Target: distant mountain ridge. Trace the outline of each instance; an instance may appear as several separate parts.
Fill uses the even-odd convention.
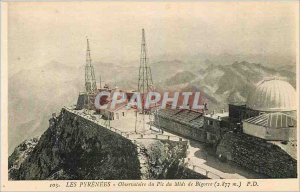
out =
[[[208,65],[205,69],[201,69],[196,73],[192,73],[189,71],[185,71],[177,73],[168,79],[177,82],[173,84],[181,84],[185,87],[177,87],[177,89],[181,89],[186,91],[199,90],[203,91],[210,104],[211,109],[218,109],[227,107],[228,102],[245,102],[247,98],[249,93],[255,88],[255,84],[267,77],[279,77],[289,82],[295,87],[296,83],[296,71],[292,72],[292,66],[290,69],[287,67],[283,69],[281,66],[277,68],[271,68],[260,64],[243,61],[241,62],[235,62],[231,65],[216,65],[212,64]],[[177,77],[183,74],[195,74],[197,78],[193,78],[188,82],[185,80],[187,79],[181,80]],[[167,86],[169,84],[164,84]]]
[[[194,57],[188,60],[171,59],[157,60],[149,64],[152,70],[153,80],[156,88],[166,90],[171,89],[180,91],[201,90],[208,101],[210,109],[217,109],[226,108],[229,101],[245,101],[249,92],[254,88],[254,85],[265,77],[274,76],[278,76],[284,78],[295,87],[296,83],[296,65],[291,64],[270,66],[245,61],[228,64],[220,64],[212,59]],[[11,75],[9,79],[9,88],[8,92],[9,96],[9,153],[11,153],[15,147],[25,139],[38,136],[46,130],[48,124],[49,114],[56,111],[65,105],[71,105],[75,103],[79,92],[84,90],[84,64],[77,66],[69,66],[56,61],[52,61],[42,66],[31,69],[29,64],[28,68]],[[93,62],[95,70],[97,84],[101,74],[102,86],[106,83],[120,88],[129,90],[136,89],[137,85],[139,64],[124,66],[121,64],[97,62]]]
[[[165,81],[165,85],[168,86],[180,84],[185,83],[187,83],[195,79],[196,77],[196,75],[191,72],[187,71],[182,71],[184,72],[179,72],[174,75],[173,77],[169,78],[166,80]]]

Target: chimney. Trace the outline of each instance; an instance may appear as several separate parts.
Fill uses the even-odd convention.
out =
[[[218,120],[221,120],[221,118],[222,117],[218,116]]]
[[[222,109],[222,113],[225,113],[225,111],[226,110]]]

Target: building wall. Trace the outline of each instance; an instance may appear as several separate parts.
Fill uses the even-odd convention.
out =
[[[204,129],[201,129],[189,126],[173,120],[168,119],[163,117],[159,117],[159,126],[162,128],[167,130],[171,132],[177,133],[181,135],[198,141],[205,142],[206,140],[206,133]],[[158,124],[157,117],[155,117],[155,122],[156,126]]]
[[[282,141],[296,140],[296,129],[295,127],[287,128],[270,128],[257,125],[246,122],[244,122],[243,125],[243,129],[244,133],[251,135],[268,140],[284,140]]]
[[[202,116],[204,117],[204,122],[202,127],[191,126],[171,118],[167,118],[162,116],[159,116],[159,126],[171,132],[173,132],[184,136],[192,139],[211,144],[215,145],[219,142],[223,134],[228,131],[228,127],[221,127],[221,125],[226,126],[228,125],[222,121],[223,120],[211,118],[206,116]],[[157,117],[155,117],[155,122],[157,125]]]
[[[243,122],[243,132],[246,134],[254,136],[261,138],[266,138],[267,133],[265,128],[264,127],[249,123],[245,122]]]
[[[213,144],[217,143],[221,136],[221,130],[220,132],[221,127],[220,126],[220,122],[219,120],[207,117],[204,117],[204,126],[206,133],[207,131],[207,135],[206,142],[212,144]]]
[[[80,93],[78,97],[77,103],[76,105],[76,109],[79,110],[83,109],[84,108],[89,108],[95,110],[96,110],[94,102],[95,102],[95,96],[96,98],[95,94],[92,94]],[[90,102],[87,101],[89,100]],[[88,105],[89,102],[89,107]]]
[[[246,105],[239,105],[229,104],[229,117],[231,122],[236,123],[241,123],[242,120],[252,117],[257,116],[261,113],[258,111],[247,108]]]
[[[217,119],[206,115],[205,117],[204,115],[204,123],[203,127],[204,127],[207,134],[207,143],[214,144],[214,145],[218,144],[222,137],[225,133],[232,130],[231,127],[228,117],[221,117],[221,119]]]
[[[128,115],[128,110],[127,110],[124,108],[121,109],[113,112],[114,116],[114,120],[122,119],[127,117]]]
[[[101,109],[100,112],[100,114],[104,116],[105,119],[108,119],[113,120],[114,118],[114,114],[111,112],[105,109]]]
[[[76,109],[79,110],[83,109],[85,106],[87,102],[87,95],[85,94],[80,94],[78,97],[77,104],[76,105]]]
[[[99,110],[99,113],[105,117],[106,119],[115,120],[121,119],[129,117],[135,117],[135,112],[131,109],[126,109],[125,107],[120,109],[119,109],[115,111],[110,111],[106,109]]]

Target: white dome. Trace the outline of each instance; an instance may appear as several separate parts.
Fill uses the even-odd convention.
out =
[[[256,90],[249,95],[247,103],[247,106],[252,109],[262,111],[272,111],[270,112],[279,111],[292,111],[296,110],[296,92],[294,88],[287,82],[282,80],[276,79],[272,79],[260,81],[255,89]]]

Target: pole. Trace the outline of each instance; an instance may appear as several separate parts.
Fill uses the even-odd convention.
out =
[[[100,90],[102,88],[101,83],[101,75],[99,76],[100,78]]]
[[[137,115],[138,111],[135,111],[135,117],[136,115],[135,124],[135,133],[137,133]]]

